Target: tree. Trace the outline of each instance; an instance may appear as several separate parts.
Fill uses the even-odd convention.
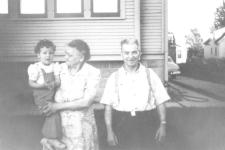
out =
[[[191,32],[190,34],[185,36],[186,40],[186,44],[188,45],[188,56],[187,60],[190,61],[192,60],[193,56],[202,57],[203,55],[203,39],[202,39],[200,34],[196,28],[195,29],[191,29],[190,32]]]
[[[214,24],[215,29],[219,29],[223,27],[225,27],[225,3],[224,0],[222,6],[219,6],[216,10]]]

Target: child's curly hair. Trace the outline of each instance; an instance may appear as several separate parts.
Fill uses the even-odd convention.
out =
[[[56,47],[55,45],[52,41],[45,39],[41,40],[40,40],[36,45],[34,49],[34,51],[37,55],[38,54],[40,53],[40,49],[44,47],[48,48],[52,48],[52,49],[55,53]]]

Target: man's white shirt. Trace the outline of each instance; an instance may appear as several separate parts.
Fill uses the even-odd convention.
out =
[[[110,105],[115,109],[119,111],[142,111],[154,109],[157,105],[161,104],[169,100],[170,98],[159,77],[158,76],[152,69],[148,68],[150,73],[150,79],[153,92],[150,89],[149,83],[147,75],[145,65],[144,67],[141,63],[140,66],[136,72],[130,73],[125,70],[124,67],[119,68],[118,72],[113,72],[115,73],[111,74],[106,83],[106,84],[103,95],[100,102],[103,104]],[[149,92],[151,91],[150,98],[150,102],[149,99]]]

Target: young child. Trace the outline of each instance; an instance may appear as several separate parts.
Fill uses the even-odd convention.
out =
[[[56,47],[52,41],[48,40],[40,40],[37,44],[34,51],[37,55],[39,62],[29,65],[28,70],[29,84],[31,88],[32,86],[33,91],[34,101],[37,106],[39,110],[49,102],[53,102],[54,100],[54,96],[56,88],[60,86],[59,69],[60,71],[59,64],[57,63],[53,63],[53,58]],[[64,144],[58,140],[61,138],[61,131],[62,133],[61,124],[61,119],[58,112],[54,114],[45,117],[45,121],[42,128],[42,133],[44,137],[41,141],[42,145],[47,147],[47,149],[51,150],[52,148],[53,147],[62,149],[65,148],[65,144]]]

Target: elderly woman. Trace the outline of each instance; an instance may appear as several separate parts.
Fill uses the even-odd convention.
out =
[[[96,95],[100,79],[100,70],[99,70],[88,64],[86,62],[90,57],[90,50],[88,45],[82,40],[72,40],[67,46],[65,52],[65,61],[67,62],[61,64],[61,71],[60,73],[61,85],[56,92],[55,99],[56,103],[50,103],[43,108],[43,112],[47,115],[59,111],[61,116],[62,128],[63,132],[62,141],[66,146],[66,150],[98,150],[98,145],[97,130],[93,110],[91,106],[93,102]]]

